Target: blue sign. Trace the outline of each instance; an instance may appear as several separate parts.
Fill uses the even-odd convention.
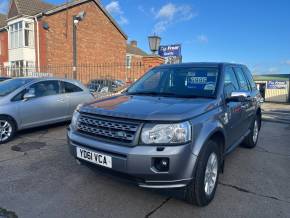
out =
[[[183,56],[181,54],[181,45],[179,44],[175,44],[177,45],[172,45],[160,46],[159,49],[158,54],[162,57],[179,57]]]
[[[267,89],[286,89],[287,87],[287,82],[285,81],[280,81],[274,80],[276,81],[268,81],[267,85]]]

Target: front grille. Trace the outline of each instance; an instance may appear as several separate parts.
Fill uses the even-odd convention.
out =
[[[140,125],[139,123],[127,122],[122,120],[122,121],[117,120],[109,119],[102,117],[97,117],[93,115],[81,114],[80,119],[79,117],[77,128],[80,133],[92,136],[103,139],[130,144],[131,143],[133,143]]]

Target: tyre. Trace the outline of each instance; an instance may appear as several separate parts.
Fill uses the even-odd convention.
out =
[[[221,156],[220,155],[221,153],[218,144],[214,141],[208,141],[204,146],[199,156],[195,172],[195,176],[193,180],[186,188],[185,197],[187,202],[199,206],[205,206],[209,204],[213,199],[215,195],[216,190],[220,171]]]
[[[16,127],[15,123],[11,118],[4,116],[0,116],[0,144],[3,144],[9,142],[14,136],[16,131]]]
[[[253,148],[257,145],[259,136],[260,126],[260,121],[258,117],[256,117],[251,127],[251,131],[250,133],[245,139],[241,145],[242,147],[249,148]]]

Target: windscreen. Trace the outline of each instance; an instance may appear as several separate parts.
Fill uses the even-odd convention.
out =
[[[214,67],[196,67],[192,68],[186,67],[179,67],[175,68],[170,67],[166,68],[162,68],[156,69],[150,71],[138,81],[129,88],[128,91],[129,94],[144,94],[164,95],[178,97],[214,97],[215,95],[217,83],[219,72],[218,68]]]
[[[5,96],[11,93],[22,86],[33,80],[31,79],[24,79],[18,78],[20,79],[11,79],[1,82],[0,87],[0,96]]]

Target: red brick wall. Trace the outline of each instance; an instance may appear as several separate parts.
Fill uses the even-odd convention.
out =
[[[165,63],[165,62],[164,58],[163,58],[159,56],[144,56],[143,58],[143,62],[145,66],[146,72],[155,67]]]
[[[46,31],[45,40],[41,39],[41,64],[54,65],[58,65],[67,64],[72,65],[73,61],[72,38],[72,16],[77,14],[81,11],[86,11],[86,16],[84,20],[78,24],[77,35],[78,64],[119,63],[124,65],[126,50],[126,40],[123,35],[119,32],[109,19],[98,7],[94,2],[88,2],[72,8],[67,11],[63,11],[50,16],[46,16],[42,20],[48,23],[50,29]],[[68,17],[68,25],[65,23]],[[44,53],[46,53],[46,57],[43,58]]]
[[[43,23],[45,23],[41,20],[38,21],[38,26],[39,42],[38,42],[37,29],[37,24],[35,21],[35,49],[35,53],[36,61],[35,59],[36,66],[47,66],[47,54],[46,35],[46,31],[47,30],[43,29]],[[38,63],[38,51],[40,55],[39,60],[40,63]],[[44,69],[40,69],[40,71],[45,71]],[[39,43],[39,50],[37,49],[38,47],[38,43]]]
[[[8,61],[8,35],[7,31],[0,31],[0,39],[1,47],[0,45],[1,50],[0,55],[0,66],[4,64],[3,63]]]

